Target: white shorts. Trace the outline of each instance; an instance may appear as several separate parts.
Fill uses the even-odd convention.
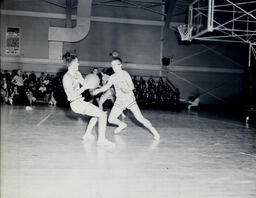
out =
[[[80,98],[70,103],[70,106],[73,112],[74,111],[76,113],[80,114],[84,114],[82,115],[86,114],[86,111],[88,111],[88,105],[89,107],[91,103],[90,102],[86,102],[85,103],[84,98]]]
[[[123,99],[117,98],[114,104],[115,107],[125,110],[126,108],[129,109],[134,105],[137,104],[136,100],[134,95],[128,95],[127,93],[127,97],[124,99],[125,98],[121,98]]]

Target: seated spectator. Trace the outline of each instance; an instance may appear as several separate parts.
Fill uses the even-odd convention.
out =
[[[4,76],[4,73],[1,69],[0,75],[0,79],[1,81]]]
[[[58,105],[61,106],[69,106],[70,104],[68,100],[67,101],[67,97],[63,87],[62,79],[64,74],[62,73],[57,73],[57,74],[54,78],[52,82],[52,86],[54,98],[57,102]]]
[[[150,97],[152,97],[156,90],[156,87],[155,82],[152,76],[150,76],[150,79],[149,77],[147,84],[148,82],[148,87],[147,85],[148,89],[148,90]]]
[[[50,93],[52,89],[51,87],[52,87],[51,83],[52,79],[51,81],[50,76],[48,73],[47,75],[43,72],[42,71],[41,75],[38,80],[37,87],[35,94],[36,99],[37,97],[38,102],[39,100],[45,103],[48,103],[50,99]]]
[[[31,81],[29,80],[27,81],[28,85],[27,85],[29,89],[33,94],[34,95],[35,95],[37,90],[37,86],[36,81]]]
[[[100,71],[99,73],[99,68],[98,67],[94,67],[91,73],[96,74],[100,79],[100,85],[102,85],[102,75]]]
[[[188,110],[193,110],[191,109],[197,110],[200,102],[200,97],[198,96],[196,97],[190,98],[189,101]]]
[[[148,84],[153,84],[151,85],[155,84],[155,82],[153,78],[153,76],[150,76],[148,80]]]
[[[17,71],[17,74],[12,78],[11,82],[14,86],[14,90],[15,89],[13,97],[14,97],[13,102],[15,101],[15,103],[20,104],[26,105],[26,109],[29,110],[33,109],[31,107],[32,104],[25,90],[24,83],[24,81],[22,77],[22,72],[19,68]]]
[[[46,75],[43,71],[39,77],[39,83],[42,84],[46,78]]]
[[[47,91],[49,95],[49,97],[48,104],[51,105],[56,106],[57,102],[54,97],[53,87],[54,85],[53,86],[55,76],[53,75],[49,75],[48,78],[49,79],[49,83],[47,87]]]
[[[46,88],[45,84],[42,83],[39,88],[39,90],[42,94],[43,96],[45,94],[47,89]]]
[[[33,95],[32,91],[28,88],[25,89],[25,90],[28,102],[29,102],[29,103],[31,107],[32,103],[36,101],[36,99]],[[29,109],[27,106],[26,109]]]
[[[189,110],[197,110],[199,105],[200,99],[200,93],[198,89],[194,89],[196,90],[192,90],[191,94],[188,99],[188,104],[189,102],[188,109]]]
[[[146,82],[143,78],[142,76],[139,81],[139,90],[142,91],[146,89],[147,87]]]
[[[56,106],[57,102],[55,98],[54,97],[54,92],[52,91],[50,95],[49,101],[48,104],[51,105]]]
[[[32,81],[34,83],[38,82],[37,81],[37,77],[34,72],[35,71],[32,71],[28,78],[29,78],[30,83]]]
[[[144,105],[144,101],[146,97],[147,90],[147,86],[146,81],[142,78],[144,77],[140,77],[140,79],[138,85],[138,89],[137,93],[138,91],[138,96],[137,96],[139,100],[137,101],[139,105],[143,105],[142,106]]]
[[[26,81],[28,78],[28,74],[24,71],[22,75],[23,80]]]
[[[14,100],[15,100],[15,104],[17,100],[15,99],[18,98],[19,95],[17,86],[13,86],[13,89],[10,90],[9,102],[12,106]]]
[[[0,98],[2,104],[5,103],[9,102],[8,101],[8,87],[7,83],[6,78],[7,77],[3,76],[1,82],[1,89],[0,96],[1,100]]]
[[[134,76],[132,80],[134,84],[135,89],[133,90],[135,97],[138,102],[139,98],[139,83],[136,76]]]
[[[6,70],[4,70],[4,76],[6,77],[6,81],[9,86],[11,82],[11,74]]]
[[[162,77],[160,77],[158,81],[158,85],[161,84],[165,83],[164,82]]]
[[[132,80],[135,87],[136,88],[137,88],[139,84],[137,78],[137,76],[134,76]]]
[[[94,67],[91,73],[98,75],[99,73],[99,68],[98,67]]]

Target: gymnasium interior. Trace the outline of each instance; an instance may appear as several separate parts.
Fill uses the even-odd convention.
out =
[[[154,197],[165,198],[252,198],[256,197],[256,1],[252,0],[0,0],[1,68],[1,184],[0,197],[5,198],[120,198]],[[123,69],[129,73],[135,86],[134,93],[142,113],[160,133],[161,139],[155,141],[145,127],[138,123],[129,110],[123,111],[126,116],[124,121],[128,126],[121,134],[112,133],[116,127],[108,123],[105,136],[116,144],[115,148],[101,147],[96,145],[97,125],[94,130],[95,141],[86,142],[81,139],[85,132],[90,117],[77,114],[72,111],[63,88],[62,79],[68,68],[63,61],[63,54],[67,51],[79,58],[79,70],[84,77],[96,68],[98,72],[111,67],[111,60],[115,57],[120,57],[123,61]],[[29,106],[21,99],[15,100],[15,89],[12,78],[19,73],[28,81],[27,95],[30,99]],[[104,106],[104,110],[109,113],[113,105],[112,101],[107,101]],[[32,74],[35,81],[30,83]]]

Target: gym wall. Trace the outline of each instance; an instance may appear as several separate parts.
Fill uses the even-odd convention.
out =
[[[179,42],[176,31],[169,27],[169,23],[164,29],[164,23],[161,15],[139,9],[118,8],[102,6],[92,6],[91,15],[91,23],[89,33],[83,40],[70,44],[71,50],[75,50],[80,60],[80,71],[87,74],[93,66],[104,67],[108,67],[111,58],[108,54],[114,50],[119,52],[124,61],[124,65],[131,75],[154,76],[166,76],[176,87],[180,89],[181,97],[186,99],[199,89],[201,97],[201,104],[235,103],[239,100],[243,79],[243,73],[247,63],[247,48],[236,45],[228,45],[212,43],[193,43],[190,45],[184,45]],[[47,72],[57,72],[65,68],[60,60],[50,60],[48,57],[49,52],[48,33],[49,26],[61,27],[65,27],[65,9],[40,1],[33,2],[24,0],[8,0],[1,4],[1,69],[6,69],[10,70],[20,68],[26,71]],[[21,52],[20,56],[13,56],[5,55],[5,39],[6,27],[21,27]],[[162,67],[161,61],[162,57],[168,57],[172,60],[168,67]],[[181,23],[185,21],[185,15],[180,15],[172,18],[173,22]],[[73,27],[77,24],[73,19]],[[66,2],[63,0],[57,0],[60,2]],[[165,32],[161,37],[161,31]],[[75,8],[73,15],[76,15]]]
[[[92,6],[92,16],[89,34],[82,41],[71,43],[70,48],[76,51],[82,67],[94,66],[103,67],[109,66],[109,62],[111,58],[109,54],[114,50],[119,52],[125,63],[130,65],[129,69],[137,69],[139,64],[144,68],[138,68],[157,72],[155,75],[159,75],[160,63],[160,43],[161,23],[161,18],[156,14],[149,12],[142,13],[138,8],[137,12],[131,9],[117,9],[101,7]],[[49,49],[48,36],[48,29],[50,26],[61,27],[65,27],[65,9],[36,0],[33,4],[29,1],[11,0],[1,4],[1,69],[13,69],[21,66],[23,70],[46,71],[57,71],[61,67],[61,63],[56,61],[51,62],[48,58]],[[5,55],[5,35],[7,27],[21,27],[21,52],[20,56],[9,56]],[[54,19],[56,13],[62,15],[63,19]],[[48,13],[50,14],[46,17],[41,13]],[[2,11],[13,11],[8,14]],[[25,11],[21,13],[26,16],[19,16],[21,11]],[[73,27],[77,23],[73,19]],[[83,67],[82,71],[88,70]]]

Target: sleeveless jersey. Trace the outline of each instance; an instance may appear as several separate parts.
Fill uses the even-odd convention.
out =
[[[122,71],[118,73],[113,73],[115,74],[111,75],[109,80],[112,81],[113,84],[115,89],[116,94],[116,98],[122,99],[126,99],[127,97],[127,95],[133,95],[132,89],[133,91],[134,87],[134,86],[131,78],[128,72],[123,70]]]
[[[81,80],[83,80],[83,78],[80,72],[78,71],[74,74],[72,74],[68,72],[64,75],[63,79],[66,78],[70,78],[72,81],[71,87],[65,87],[65,84],[63,83],[64,84],[64,88],[67,96],[67,98],[69,101],[73,101],[79,98],[82,98],[82,94],[78,95],[76,93],[80,88]]]

